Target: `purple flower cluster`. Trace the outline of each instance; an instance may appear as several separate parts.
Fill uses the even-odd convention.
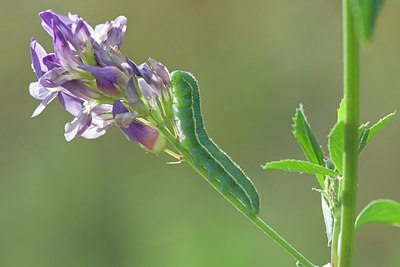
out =
[[[170,75],[168,70],[165,66],[153,59],[138,66],[120,52],[119,48],[122,43],[126,29],[127,19],[122,16],[93,28],[78,15],[70,14],[65,16],[49,10],[40,13],[43,27],[53,39],[54,52],[48,54],[36,40],[32,39],[30,47],[31,51],[32,67],[37,77],[37,82],[32,82],[29,87],[30,94],[41,102],[34,112],[32,116],[38,116],[50,102],[57,98],[67,112],[73,115],[74,119],[65,125],[65,137],[68,142],[78,136],[91,139],[104,135],[113,124],[120,128],[128,139],[137,141],[143,146],[153,152],[159,152],[165,145],[165,139],[154,126],[143,122],[138,118],[145,118],[151,110],[159,110],[158,103],[162,104],[164,113],[171,109],[170,80]]]

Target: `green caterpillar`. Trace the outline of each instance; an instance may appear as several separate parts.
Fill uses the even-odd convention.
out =
[[[174,115],[178,130],[181,144],[185,149],[189,151],[193,158],[194,164],[207,170],[209,180],[218,180],[221,192],[225,194],[232,193],[246,208],[248,215],[254,215],[259,213],[259,196],[254,186],[250,180],[236,163],[209,138],[204,126],[201,112],[199,88],[196,80],[190,73],[182,71],[174,71],[171,75],[174,99]]]

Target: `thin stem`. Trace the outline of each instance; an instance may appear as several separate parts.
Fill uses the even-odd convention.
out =
[[[159,127],[160,132],[164,135],[167,139],[178,151],[184,157],[185,161],[193,167],[201,176],[238,210],[244,215],[255,225],[263,232],[273,240],[296,260],[304,267],[315,267],[315,265],[313,264],[298,251],[281,236],[270,226],[265,222],[257,215],[253,216],[248,216],[245,206],[235,197],[230,193],[225,194],[218,190],[219,186],[217,181],[208,179],[207,170],[194,164],[192,158],[191,154],[185,149],[181,146],[177,139],[172,135],[170,131],[163,127]],[[153,117],[155,123],[161,126],[163,125],[157,120],[158,119]]]
[[[355,30],[355,25],[354,16],[352,12],[350,0],[343,0],[343,41],[344,45],[343,49],[344,53],[344,96],[346,105],[344,122],[345,124],[344,177],[340,192],[340,200],[342,204],[341,215],[341,227],[339,243],[339,263],[338,267],[350,267],[352,263],[352,259],[354,239],[354,229],[357,194],[357,177],[358,155],[357,143],[358,135],[359,113],[359,42]]]
[[[169,149],[165,148],[164,151],[164,152],[178,160],[181,160],[181,156],[173,151]]]
[[[333,233],[331,248],[331,263],[332,267],[334,267],[338,266],[338,246],[340,227],[340,218],[334,218],[334,222]]]

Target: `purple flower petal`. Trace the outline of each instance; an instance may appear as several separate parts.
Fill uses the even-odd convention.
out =
[[[66,24],[61,20],[58,17],[54,16],[53,19],[53,33],[54,31],[54,27],[57,27],[68,42],[75,48],[79,48],[79,41],[78,43],[75,39],[71,28],[72,26],[71,22],[68,23],[68,25]]]
[[[127,127],[120,127],[121,130],[127,138],[129,140],[133,140],[139,143],[151,151],[157,153],[161,151],[165,146],[165,138],[161,135],[157,129],[151,126],[147,125],[135,120]],[[120,114],[128,113],[128,109],[119,101],[115,101],[113,108],[113,114],[114,118]]]
[[[149,67],[147,63],[144,63],[139,66],[139,68],[140,70],[143,78],[146,82],[151,88],[154,93],[159,97],[163,96],[162,95],[162,90],[165,89],[163,82],[159,76]]]
[[[151,83],[153,78],[154,78],[154,73],[150,67],[149,67],[147,63],[144,63],[139,66],[139,67],[141,75],[146,81],[146,82]]]
[[[126,57],[126,61],[130,67],[134,74],[141,77],[141,73],[139,69],[135,63],[131,60],[127,58]]]
[[[126,113],[116,114],[114,120],[115,123],[118,127],[123,128],[128,128],[130,124],[134,122],[137,117],[137,115],[136,113],[128,112]]]
[[[128,108],[120,101],[118,100],[119,101],[115,101],[113,105],[112,113],[115,118],[115,115],[129,112]]]
[[[99,137],[105,134],[110,127],[111,129],[112,124],[110,124],[106,126],[102,128],[103,127],[99,127],[92,125],[91,125],[80,135],[83,137],[87,139],[94,139]]]
[[[68,112],[75,117],[76,117],[81,113],[84,108],[84,101],[72,95],[65,93],[61,92],[58,96],[59,101],[66,110]]]
[[[144,105],[142,101],[139,96],[138,92],[139,88],[138,87],[138,83],[135,76],[131,75],[127,83],[126,88],[126,97],[128,102],[134,110],[141,111],[144,107]]]
[[[54,68],[44,74],[39,80],[40,83],[45,87],[51,87],[49,88],[57,87],[62,85],[66,82],[71,80],[75,77],[65,69],[62,67],[57,67],[59,68]]]
[[[41,114],[46,107],[42,102],[41,102],[34,111],[31,116],[32,118],[37,116]]]
[[[119,16],[111,23],[112,25],[111,29],[108,31],[107,44],[112,47],[117,46],[117,47],[121,46],[127,26],[127,18],[123,16]]]
[[[29,86],[29,91],[32,97],[36,98],[34,99],[43,100],[48,94],[48,89],[47,89],[44,87],[38,82],[31,82]]]
[[[77,80],[72,80],[64,83],[63,83],[62,87],[66,89],[69,93],[77,97],[88,101],[94,99],[98,99],[101,97],[100,93],[94,91],[82,82],[83,81]]]
[[[107,66],[113,66],[115,65],[111,58],[109,53],[100,46],[97,42],[93,41],[93,47],[94,53],[96,60],[99,65],[104,67]]]
[[[150,100],[154,99],[155,101],[155,97],[158,96],[157,92],[155,92],[149,84],[142,78],[141,77],[138,81],[139,86],[141,91],[143,95],[146,99]]]
[[[64,136],[67,141],[70,141],[76,137],[81,135],[88,129],[91,124],[91,120],[92,118],[90,114],[83,111],[76,117],[75,117],[73,121],[65,125],[65,132]]]
[[[91,113],[92,118],[91,123],[91,125],[80,135],[83,137],[87,139],[92,139],[97,138],[105,134],[107,130],[111,128],[112,126],[112,121],[113,117],[111,111],[112,113],[112,105],[104,104],[92,108]]]
[[[32,82],[29,87],[29,91],[32,96],[37,99],[42,100],[38,107],[35,110],[32,115],[32,117],[34,117],[40,114],[45,108],[58,94],[60,90],[60,88],[52,88],[50,89],[43,87],[40,83],[36,82]]]
[[[126,31],[127,18],[123,16],[120,16],[110,23],[101,24],[96,26],[94,32],[94,37],[95,39],[98,43],[107,47],[112,47],[116,46],[119,47],[122,43],[124,35]]]
[[[85,25],[85,27],[89,33],[89,36],[92,36],[94,33],[94,31],[92,27],[84,20],[79,16],[78,15],[69,13],[68,16],[68,18],[74,23],[71,26],[71,27],[74,33],[76,30],[77,26],[81,20]]]
[[[104,48],[99,44],[93,40],[93,49],[96,60],[98,64],[99,65],[104,67],[109,66],[113,66],[117,67],[122,70],[124,70],[124,69],[121,65],[126,63],[126,57],[115,47],[109,47],[106,49]]]
[[[59,60],[62,66],[67,69],[74,70],[78,70],[78,66],[81,65],[81,61],[75,56],[70,47],[70,46],[62,32],[55,23],[53,26],[54,36],[54,44],[55,54],[56,56]]]
[[[124,86],[126,82],[123,73],[116,67],[112,66],[102,67],[98,67],[85,65],[80,67],[80,68],[91,72],[96,79],[97,88],[106,95],[114,97],[118,97],[122,94],[116,86],[116,85],[120,85]]]
[[[30,47],[32,63],[33,69],[38,79],[39,78],[45,73],[49,70],[43,62],[43,58],[47,57],[47,53],[39,43],[33,38],[32,37]]]
[[[73,34],[73,38],[76,46],[75,48],[79,51],[83,46],[84,48],[89,41],[90,43],[91,33],[85,21],[81,19],[78,19],[76,24],[73,24],[72,28]]]
[[[111,58],[114,63],[115,66],[122,69],[121,64],[125,63],[126,57],[115,47],[110,47],[108,50],[109,53]]]
[[[90,37],[94,32],[90,25],[87,23],[77,15],[69,14],[68,17],[54,12],[50,10],[40,13],[40,17],[42,18],[42,25],[49,33],[53,38],[56,34],[54,28],[55,26],[61,32],[64,37],[79,53],[84,46],[89,41]]]
[[[113,116],[112,111],[113,109],[113,105],[107,104],[100,104],[102,105],[95,106],[92,110],[93,119],[92,123],[100,127],[104,127],[105,124],[112,124]]]
[[[169,87],[171,83],[169,71],[166,66],[165,66],[156,60],[149,57],[148,62],[150,66],[156,73],[161,79],[165,87]]]
[[[53,21],[57,20],[67,26],[70,26],[72,23],[72,21],[67,17],[61,14],[51,11],[53,10],[48,10],[40,13],[39,14],[42,20],[42,26],[52,37],[54,36],[53,27]]]
[[[49,93],[43,100],[35,110],[32,115],[32,117],[35,117],[39,115],[45,108],[48,104],[56,98],[59,92],[55,92],[57,91],[53,92],[49,92]]]
[[[54,53],[51,53],[49,54],[43,58],[43,64],[49,69],[47,70],[52,70],[50,69],[61,67],[60,62],[57,58]]]

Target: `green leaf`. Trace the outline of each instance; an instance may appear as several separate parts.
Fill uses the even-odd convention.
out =
[[[328,145],[331,159],[339,173],[343,173],[343,165],[344,143],[344,121],[339,120],[331,131],[329,135],[329,140]],[[392,113],[383,118],[369,129],[368,128],[368,123],[363,124],[359,127],[358,132],[358,150],[360,154],[361,152],[371,139],[396,113]]]
[[[344,98],[343,98],[340,103],[337,113],[337,122],[342,121],[344,121],[345,107],[346,103]]]
[[[375,124],[370,128],[368,137],[367,142],[368,143],[383,127],[396,113],[397,112],[395,112],[388,114],[388,115],[381,119]]]
[[[295,118],[293,118],[294,122],[293,126],[294,130],[293,133],[295,137],[302,149],[305,154],[307,159],[312,163],[325,167],[324,156],[320,146],[316,140],[311,130],[310,126],[304,113],[302,105],[296,110]],[[316,175],[317,180],[321,187],[321,188],[325,188],[325,177],[321,175]]]
[[[329,150],[331,159],[332,161],[339,173],[343,173],[343,166],[344,144],[344,122],[342,121],[337,122],[334,127],[331,131],[328,137],[329,138],[328,143]]]
[[[384,0],[353,0],[351,1],[353,13],[355,17],[360,38],[364,41],[370,41],[371,37],[372,37],[375,26],[379,12],[383,6]]]
[[[294,129],[293,133],[296,139],[303,150],[308,160],[312,163],[317,164],[323,166],[325,165],[323,153],[311,130],[310,126],[304,113],[302,104],[296,111],[294,119],[294,123],[293,127]]]
[[[298,160],[289,159],[287,160],[275,161],[267,163],[264,167],[264,169],[268,168],[269,169],[274,169],[292,171],[297,171],[297,172],[313,174],[318,175],[326,175],[334,177],[338,177],[340,174],[334,171],[316,164],[314,164],[310,162]]]
[[[368,140],[368,137],[370,133],[370,129],[367,128],[368,124],[368,123],[361,125],[358,130],[358,152],[360,153],[366,145]]]
[[[358,216],[356,220],[355,226],[356,230],[366,224],[373,223],[382,223],[400,227],[400,203],[392,200],[382,199],[378,200],[374,200],[363,209]]]

